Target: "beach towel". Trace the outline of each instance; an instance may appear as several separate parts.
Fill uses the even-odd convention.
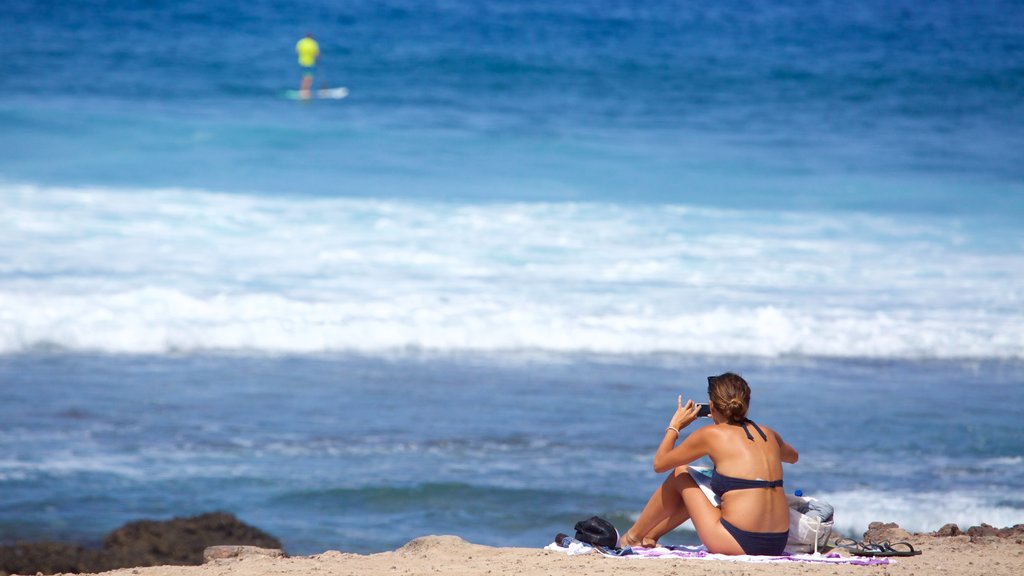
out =
[[[820,554],[786,554],[779,556],[760,556],[711,554],[702,546],[661,546],[654,548],[632,547],[633,554],[619,556],[620,558],[641,559],[688,559],[759,563],[772,562],[795,562],[858,565],[883,565],[891,563],[889,558],[867,557],[845,557],[833,552],[826,555]],[[561,547],[554,543],[549,544],[545,549],[571,555],[575,555],[599,552],[591,546],[574,541],[567,547]]]

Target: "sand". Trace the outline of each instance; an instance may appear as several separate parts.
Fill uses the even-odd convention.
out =
[[[881,566],[829,565],[790,562],[767,564],[688,559],[643,559],[611,558],[595,555],[570,556],[541,549],[494,547],[472,544],[454,536],[427,536],[415,539],[398,550],[366,555],[330,551],[311,556],[274,558],[262,556],[232,558],[212,560],[201,566],[165,566],[123,569],[105,573],[112,576],[276,576],[311,575],[320,576],[435,575],[439,574],[477,576],[514,574],[529,576],[664,576],[680,574],[711,576],[741,574],[764,576],[803,574],[825,575],[866,574],[904,575],[965,574],[1020,576],[1024,573],[1024,540],[1017,538],[972,538],[966,535],[946,537],[914,534],[909,540],[924,553],[919,556],[895,559],[893,563]]]

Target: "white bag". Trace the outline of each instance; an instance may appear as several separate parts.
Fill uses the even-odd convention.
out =
[[[789,535],[785,551],[792,553],[803,553],[812,552],[817,553],[819,548],[824,547],[831,533],[834,521],[822,521],[816,516],[809,516],[801,513],[797,510],[808,502],[815,499],[811,498],[786,495],[789,507],[790,519]]]

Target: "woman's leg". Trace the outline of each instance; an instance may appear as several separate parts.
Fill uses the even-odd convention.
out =
[[[643,540],[656,540],[682,523],[688,518],[692,521],[699,538],[706,548],[713,553],[739,555],[746,554],[732,535],[721,524],[721,510],[713,505],[688,473],[685,467],[681,467],[669,475],[662,484],[652,495],[637,521],[633,525],[621,538],[622,545],[638,545]]]
[[[690,519],[690,515],[684,504],[676,508],[674,512],[657,524],[644,535],[641,540],[641,545],[645,547],[656,547],[660,538],[667,534],[678,527],[685,522]]]
[[[721,554],[736,555],[746,554],[735,539],[725,528],[721,523],[721,510],[713,505],[689,475],[679,481],[681,485],[681,497],[692,521],[699,538],[709,552]]]
[[[683,466],[673,471],[654,492],[635,523],[621,536],[622,546],[631,545],[650,544],[653,538],[655,544],[657,539],[689,518],[681,493],[683,486],[681,481],[683,477],[689,479],[689,474]]]

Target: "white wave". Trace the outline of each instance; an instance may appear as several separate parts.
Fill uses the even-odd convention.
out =
[[[1024,499],[1018,494],[997,493],[980,487],[975,490],[962,490],[951,492],[903,492],[868,490],[814,494],[835,507],[835,529],[846,536],[859,538],[873,521],[892,522],[911,532],[929,532],[937,530],[947,523],[955,523],[962,529],[986,523],[996,527],[1006,527],[1024,523]]]
[[[199,453],[192,447],[169,447],[163,446],[159,449],[151,448],[135,454],[101,452],[94,450],[73,450],[41,451],[31,459],[0,459],[0,480],[29,480],[45,484],[50,481],[40,478],[44,476],[73,478],[85,475],[122,478],[133,481],[158,481],[213,477],[228,478],[255,475],[257,466],[248,459],[221,453],[210,455]]]
[[[270,198],[180,190],[120,191],[0,185],[3,226],[0,239],[0,352],[13,353],[43,347],[122,353],[215,350],[290,352],[429,350],[537,350],[618,353],[672,352],[712,354],[1012,358],[1024,358],[1024,250],[988,252],[973,248],[970,232],[944,222],[893,220],[863,215],[786,214],[607,204],[459,204],[341,199]]]
[[[37,460],[0,460],[0,474],[8,478],[29,479],[36,479],[37,475],[42,474],[57,476],[71,476],[79,474],[91,474],[113,475],[137,479],[145,477],[145,473],[138,466],[136,458],[124,455],[96,454],[80,455],[67,450],[48,454]]]
[[[981,465],[985,468],[1002,468],[1006,467],[1013,468],[1019,468],[1023,462],[1024,464],[1024,457],[1020,456],[1006,456],[1002,457],[991,458],[982,462]]]

